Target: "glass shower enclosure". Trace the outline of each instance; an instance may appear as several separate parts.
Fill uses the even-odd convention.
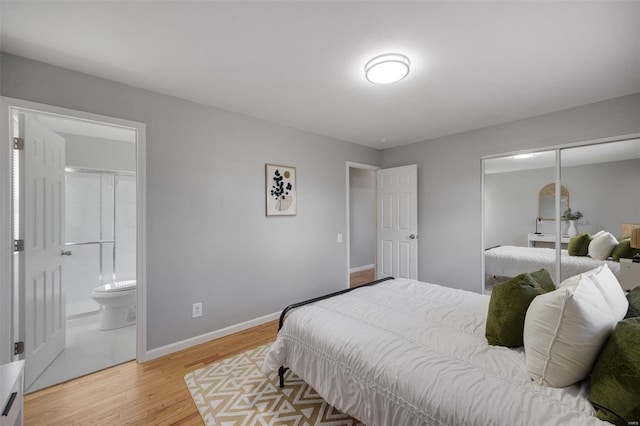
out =
[[[98,311],[101,307],[90,296],[93,289],[104,284],[120,281],[136,279],[136,178],[134,173],[67,168],[65,179],[65,198],[66,250],[71,252],[70,256],[65,256],[63,264],[63,287],[65,291],[67,318],[80,316]]]

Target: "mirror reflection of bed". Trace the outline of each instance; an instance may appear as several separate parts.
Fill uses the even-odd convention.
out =
[[[532,272],[543,268],[547,269],[552,277],[556,275],[556,252],[554,248],[523,247],[513,246],[499,246],[485,251],[485,268],[487,276],[485,280],[485,293],[490,294],[493,286],[523,272]],[[620,257],[613,256],[613,251],[619,245],[624,244],[623,240],[628,240],[631,234],[620,231],[619,238],[614,237],[617,244],[612,243],[611,254],[605,259],[597,259],[587,255],[574,255],[567,249],[561,249],[561,263],[560,282],[570,277],[596,268],[605,263],[618,279],[621,280],[620,269]],[[631,229],[635,227],[640,227],[640,224],[623,224],[622,229]],[[587,234],[592,242],[595,234]]]
[[[584,216],[574,222],[578,234],[586,233],[590,238],[600,231],[609,232],[618,245],[640,221],[640,143],[638,139],[611,142],[536,152],[531,156],[499,156],[483,160],[484,176],[483,192],[484,208],[483,232],[485,268],[485,293],[489,294],[494,285],[518,274],[546,268],[557,284],[567,277],[595,268],[605,262],[618,278],[620,267],[619,259],[613,259],[614,246],[604,259],[594,258],[587,253],[583,256],[569,255],[569,222],[562,217],[567,208],[582,212]],[[562,188],[562,197],[555,197],[556,177]],[[556,239],[562,240],[561,256],[555,251]],[[560,166],[556,174],[556,156]],[[549,207],[550,199],[557,208]]]

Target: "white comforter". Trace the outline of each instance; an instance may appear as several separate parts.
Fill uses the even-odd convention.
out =
[[[579,385],[558,389],[538,386],[532,383],[527,373],[523,351],[489,346],[484,336],[486,314],[490,297],[406,279],[396,279],[297,309],[290,314],[265,360],[263,370],[266,374],[284,364],[308,383],[331,404],[370,426],[441,425],[578,425],[607,424],[594,417],[592,407],[587,399],[587,387]]]
[[[556,254],[555,249],[549,248],[510,246],[500,246],[485,251],[485,275],[512,277],[524,272],[531,272],[544,268],[548,270],[551,276],[555,278],[556,262]],[[619,277],[620,266],[618,262],[610,261],[599,261],[586,256],[570,256],[567,250],[561,250],[561,280],[587,271],[596,268],[606,262],[616,277]]]

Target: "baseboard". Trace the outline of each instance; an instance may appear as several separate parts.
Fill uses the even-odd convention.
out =
[[[276,312],[238,324],[233,325],[201,335],[197,336],[167,345],[147,351],[144,355],[144,359],[138,359],[138,362],[145,362],[183,350],[204,343],[242,331],[280,318],[280,312]]]
[[[68,315],[66,316],[65,320],[74,320],[82,318],[89,317],[97,315],[101,313],[101,309],[98,309],[98,310],[86,312],[78,314]]]
[[[358,272],[361,271],[375,268],[375,265],[373,264],[369,264],[371,265],[366,265],[358,267],[352,268],[350,269],[350,273]]]

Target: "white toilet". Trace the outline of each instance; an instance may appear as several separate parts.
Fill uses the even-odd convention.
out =
[[[136,303],[136,281],[134,280],[115,282],[94,288],[91,294],[92,298],[103,307],[99,328],[102,330],[110,330],[124,327],[135,323],[136,319],[136,313],[135,309]]]

